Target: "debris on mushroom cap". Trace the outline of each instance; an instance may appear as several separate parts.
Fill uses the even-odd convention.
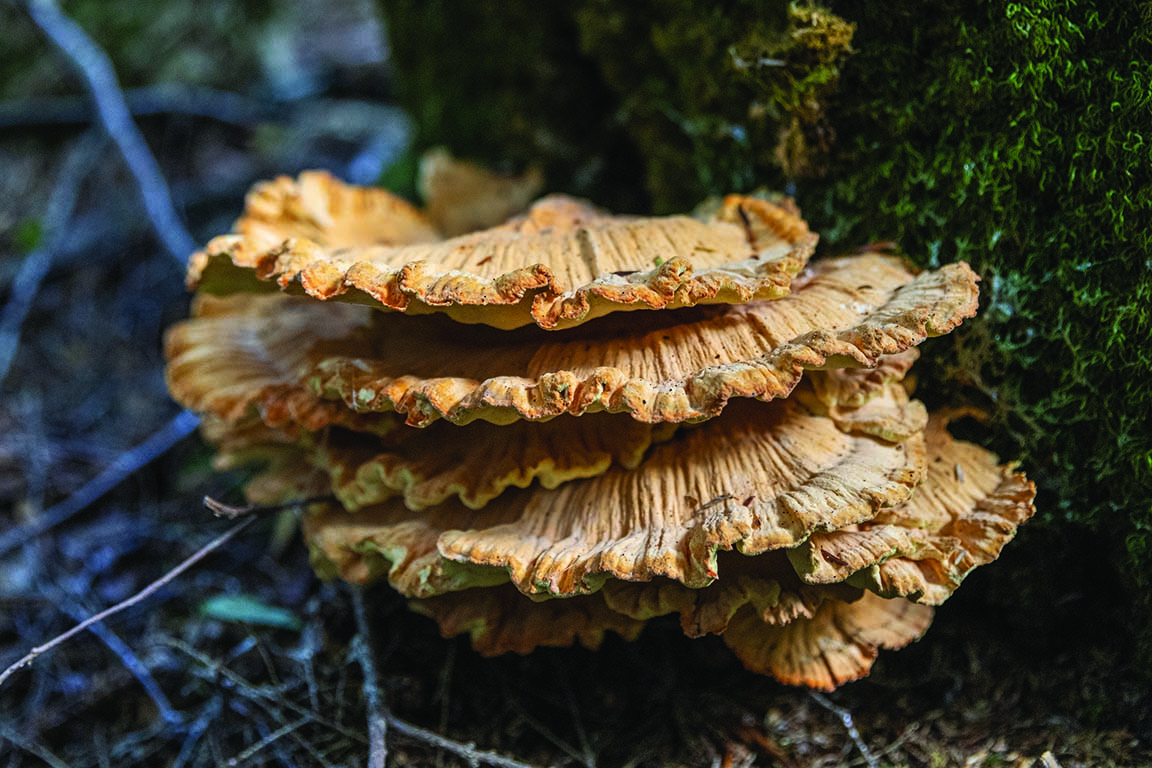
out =
[[[440,242],[411,223],[412,211],[399,209],[405,223],[379,222],[380,235],[374,238],[375,218],[357,219],[355,231],[330,234],[323,229],[325,222],[345,223],[328,208],[356,192],[327,177],[303,176],[298,185],[286,178],[254,190],[237,234],[216,238],[190,263],[188,285],[213,293],[254,290],[252,278],[276,281],[282,289],[417,314],[441,311],[459,322],[481,323],[506,330],[534,323],[547,330],[570,327],[614,311],[634,309],[669,309],[700,304],[739,303],[786,294],[792,277],[806,264],[817,240],[793,211],[761,200],[734,196],[708,221],[682,216],[643,218],[608,215],[585,203],[556,195],[539,200],[526,214],[492,228]],[[278,214],[286,219],[284,232],[277,232]]]
[[[442,319],[373,314],[362,308],[274,296],[202,300],[202,318],[187,321],[169,332],[170,386],[177,399],[196,410],[245,409],[276,410],[285,398],[310,402],[318,390],[324,398],[341,399],[352,412],[399,410],[411,425],[422,426],[440,417],[462,425],[480,418],[495,423],[604,411],[626,413],[643,422],[703,420],[719,413],[731,397],[754,397],[765,400],[788,395],[807,368],[878,365],[882,360],[952,328],[975,311],[977,293],[974,274],[962,263],[915,277],[897,259],[871,254],[852,259],[829,260],[812,266],[795,293],[780,299],[739,306],[632,315],[624,323],[608,317],[566,334],[512,333],[457,325]]]
[[[867,592],[858,601],[827,600],[820,605],[812,618],[800,619],[781,625],[769,625],[762,621],[751,606],[745,606],[733,618],[723,636],[726,643],[750,671],[771,675],[782,682],[827,690],[864,676],[869,672],[879,649],[898,649],[919,638],[931,623],[933,608],[901,600],[887,600]]]
[[[361,536],[372,531],[374,554],[384,551],[391,526],[419,525],[426,531],[429,556],[501,569],[525,594],[572,595],[596,591],[609,577],[633,582],[664,576],[694,587],[704,587],[717,577],[716,550],[738,548],[747,555],[797,545],[815,530],[833,529],[872,518],[881,507],[904,502],[923,477],[923,442],[918,434],[894,444],[842,429],[834,419],[813,412],[798,398],[766,404],[745,403],[719,418],[679,433],[675,440],[654,446],[637,469],[613,467],[597,477],[565,483],[557,488],[506,492],[476,513],[451,500],[417,514],[392,501],[348,514],[346,523],[337,512],[325,525],[309,522],[306,533],[309,539],[324,531],[325,546],[365,552]],[[907,397],[897,383],[890,385],[872,399],[896,412],[906,411]],[[408,563],[392,564],[393,585],[408,579]],[[347,558],[329,555],[329,560],[349,562]]]
[[[955,440],[948,434],[946,417],[934,417],[927,430],[928,472],[925,481],[906,504],[884,510],[871,520],[846,529],[818,532],[789,554],[799,574],[810,583],[829,583],[847,580],[887,597],[901,597],[936,606],[948,598],[972,569],[996,559],[1005,543],[1014,537],[1017,527],[1032,516],[1035,486],[1008,466],[999,465],[996,455],[969,443]]]
[[[498,225],[527,208],[542,190],[544,182],[543,174],[538,167],[529,168],[521,175],[501,175],[473,163],[453,158],[444,147],[440,147],[427,151],[420,160],[418,183],[420,194],[426,202],[426,214],[439,232],[448,237],[452,237]]]
[[[599,594],[537,603],[528,599],[507,585],[498,588],[477,589],[410,601],[411,609],[437,620],[444,638],[466,632],[470,634],[473,646],[482,655],[493,656],[509,652],[526,654],[541,646],[568,646],[577,641],[585,647],[593,650],[599,647],[606,632],[611,631],[628,640],[636,639],[644,623],[608,609]]]
[[[564,417],[541,424],[519,422],[503,427],[481,422],[464,428],[440,422],[424,430],[403,430],[387,441],[350,432],[330,433],[314,454],[317,465],[329,472],[334,492],[344,506],[351,511],[401,495],[409,509],[418,510],[441,503],[456,495],[464,505],[478,510],[509,487],[525,487],[534,481],[548,489],[570,480],[603,474],[612,464],[629,470],[637,466],[650,446],[671,436],[673,424],[658,428],[621,416],[599,414],[579,419]]]

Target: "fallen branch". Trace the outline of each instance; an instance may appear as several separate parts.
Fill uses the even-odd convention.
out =
[[[312,720],[306,716],[285,725],[264,737],[261,741],[249,747],[239,754],[227,761],[225,765],[231,768],[241,765],[279,739],[290,734]]]
[[[199,418],[189,411],[182,411],[165,426],[138,446],[121,454],[110,466],[63,501],[47,510],[32,523],[9,530],[0,536],[0,557],[30,538],[39,535],[70,518],[87,507],[126,479],[142,467],[166,452],[195,429],[199,423]]]
[[[410,724],[391,715],[388,715],[388,725],[397,733],[438,748],[451,753],[464,760],[473,766],[484,764],[505,768],[534,768],[531,765],[507,758],[495,753],[476,749],[474,744],[457,742],[425,729]]]
[[[121,663],[138,682],[155,705],[162,720],[170,725],[182,724],[184,718],[177,712],[148,668],[126,642],[104,624],[94,623],[88,627],[119,659]],[[58,604],[74,621],[82,620],[84,611],[76,601],[76,595],[62,596]]]
[[[174,114],[205,118],[232,125],[247,126],[283,117],[284,107],[270,102],[255,100],[237,93],[181,83],[161,83],[123,91],[126,106],[133,117]],[[0,102],[0,128],[25,127],[90,123],[94,117],[91,104],[87,99],[77,96],[19,98]]]
[[[33,663],[36,659],[58,647],[95,624],[113,616],[147,599],[250,526],[258,518],[254,515],[241,521],[199,549],[173,569],[131,597],[86,619],[71,629],[40,646],[36,646],[27,654],[0,673],[0,688],[17,671]]]
[[[476,749],[475,744],[457,742],[425,729],[413,725],[395,717],[386,706],[379,691],[379,681],[372,652],[371,633],[361,587],[355,585],[351,588],[354,613],[358,631],[354,653],[363,670],[365,694],[368,711],[369,743],[370,754],[368,764],[369,768],[383,768],[387,754],[386,737],[388,728],[399,734],[450,753],[464,760],[471,766],[490,765],[499,768],[534,768],[529,765],[495,753]]]
[[[355,653],[364,675],[364,687],[368,717],[369,751],[368,768],[385,768],[387,754],[387,741],[388,711],[379,690],[379,680],[374,659],[370,628],[364,603],[362,586],[352,585],[351,589],[355,620],[357,625],[358,633],[355,639]]]
[[[881,768],[878,760],[864,742],[854,723],[851,713],[846,709],[839,706],[834,703],[824,695],[814,691],[809,691],[811,698],[823,707],[838,716],[869,768]]]
[[[324,717],[317,712],[311,711],[287,698],[283,689],[254,685],[239,674],[203,654],[183,641],[176,638],[165,638],[162,643],[186,655],[206,669],[211,675],[213,681],[225,680],[235,688],[231,689],[235,694],[261,706],[275,716],[280,716],[281,709],[290,711],[302,717],[308,717],[315,723],[358,743],[366,743],[364,736],[359,730],[347,728],[335,720]]]
[[[43,242],[24,259],[12,283],[9,299],[0,312],[0,384],[6,378],[18,346],[23,324],[32,307],[40,286],[52,265],[55,242],[61,239],[61,234],[72,217],[81,185],[96,163],[105,137],[89,133],[77,140],[67,153],[58,171],[54,189],[48,201],[42,218]]]
[[[0,722],[0,747],[6,741],[10,742],[16,748],[34,756],[42,761],[51,768],[70,768],[69,764],[61,759],[45,747],[35,742],[28,742],[7,724]],[[18,759],[13,754],[12,759],[14,763]]]
[[[197,245],[184,226],[173,205],[167,184],[156,161],[132,119],[109,57],[85,32],[81,27],[61,10],[54,0],[29,0],[25,6],[30,17],[46,36],[76,67],[93,97],[100,122],[119,150],[137,184],[146,210],[158,237],[168,251],[182,267]]]

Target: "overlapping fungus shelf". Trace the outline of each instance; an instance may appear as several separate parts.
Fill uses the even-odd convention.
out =
[[[879,648],[899,648],[923,634],[932,615],[974,567],[990,562],[1032,512],[1033,485],[987,451],[949,436],[946,415],[931,416],[904,388],[920,342],[950,331],[977,309],[976,277],[964,263],[920,273],[898,258],[875,253],[809,262],[816,240],[790,201],[733,195],[689,215],[654,218],[610,215],[583,201],[550,195],[503,219],[540,179],[496,180],[437,156],[427,214],[382,190],[349,187],[319,172],[259,185],[233,233],[215,239],[193,259],[188,284],[199,291],[192,316],[167,336],[169,386],[177,399],[202,415],[223,466],[259,462],[248,495],[266,503],[329,492],[336,501],[311,505],[301,523],[319,574],[359,582],[385,578],[448,635],[467,632],[481,653],[525,652],[542,645],[597,644],[610,631],[632,639],[652,617],[678,613],[686,635],[720,634],[748,668],[792,684],[828,689],[867,674]]]

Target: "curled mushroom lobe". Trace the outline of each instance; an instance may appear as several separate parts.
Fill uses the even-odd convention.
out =
[[[595,648],[608,631],[632,639],[651,618],[672,613],[690,638],[718,633],[749,670],[825,691],[867,674],[880,649],[900,648],[926,632],[933,612],[975,567],[992,561],[1033,511],[1034,486],[990,452],[950,436],[947,415],[931,414],[907,393],[919,343],[952,330],[977,310],[977,278],[963,262],[920,273],[899,258],[876,253],[808,262],[816,240],[790,200],[732,195],[687,215],[652,218],[611,215],[583,201],[552,195],[529,204],[540,175],[502,178],[437,153],[425,164],[425,212],[380,189],[353,188],[317,171],[255,187],[234,233],[215,238],[191,262],[187,283],[198,291],[191,318],[172,327],[166,339],[170,391],[200,415],[221,467],[251,466],[251,499],[268,503],[327,494],[332,501],[310,506],[301,524],[318,573],[357,582],[385,579],[449,635],[468,633],[480,654],[500,654],[575,643]]]

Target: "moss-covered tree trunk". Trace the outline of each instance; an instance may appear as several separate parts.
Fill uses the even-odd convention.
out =
[[[468,157],[544,163],[552,188],[584,194],[613,207],[688,208],[708,195],[766,187],[791,190],[828,250],[843,250],[874,241],[896,241],[907,255],[925,266],[966,258],[983,276],[984,310],[948,347],[936,346],[921,396],[974,403],[993,414],[992,446],[1021,462],[1042,485],[1040,527],[1057,537],[1077,524],[1091,526],[1128,557],[1123,571],[1143,609],[1144,638],[1152,638],[1152,537],[1152,158],[1152,6],[1141,0],[924,1],[894,4],[870,0],[836,2],[826,9],[774,0],[644,0],[634,3],[582,0],[555,3],[449,3],[381,0],[390,24],[399,84],[420,128],[422,145],[443,144]],[[1036,562],[1013,583],[1051,581],[1052,574],[1108,574],[1113,566],[1076,557],[1078,543],[1065,536],[1064,561]]]

